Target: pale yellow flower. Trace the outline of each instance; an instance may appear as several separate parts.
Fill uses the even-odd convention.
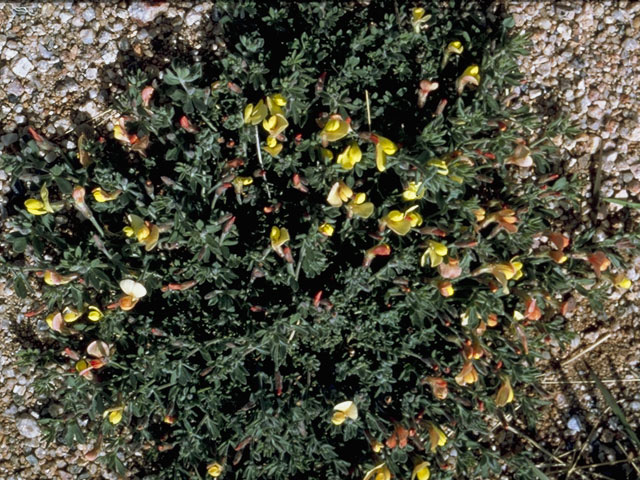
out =
[[[348,418],[355,420],[358,418],[358,411],[356,405],[351,401],[345,401],[338,404],[334,407],[334,413],[332,417],[332,423],[336,425],[340,425]]]

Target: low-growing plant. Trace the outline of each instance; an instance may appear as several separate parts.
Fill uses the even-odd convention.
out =
[[[563,319],[578,292],[597,302],[612,284],[628,289],[628,279],[609,273],[620,265],[613,238],[595,248],[588,233],[578,238],[557,228],[559,213],[577,205],[577,181],[556,174],[553,139],[570,131],[561,119],[544,125],[524,107],[513,108],[513,87],[521,84],[515,56],[524,54],[525,37],[507,35],[512,22],[494,18],[473,2],[453,1],[421,6],[399,2],[221,2],[216,3],[220,53],[203,64],[175,65],[158,78],[132,74],[109,135],[87,131],[78,137],[76,150],[66,150],[30,129],[11,144],[1,161],[15,183],[2,269],[11,273],[17,294],[41,288],[43,304],[31,315],[41,315],[51,331],[52,343],[23,357],[41,367],[38,391],[60,400],[61,410],[42,420],[51,438],[94,446],[84,454],[124,473],[120,451],[138,449],[148,454],[144,474],[151,478],[391,478],[487,478],[511,462],[522,478],[535,478],[523,456],[502,457],[489,444],[490,418],[520,409],[530,422],[540,401],[523,391],[536,380],[535,361],[550,341],[566,341]]]

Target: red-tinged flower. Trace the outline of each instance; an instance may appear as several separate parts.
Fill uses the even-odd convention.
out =
[[[439,82],[432,82],[428,80],[421,80],[419,87],[416,92],[418,95],[418,108],[423,108],[426,102],[426,100],[430,92],[435,91],[439,86]]]
[[[554,233],[549,234],[549,241],[555,248],[555,250],[563,251],[570,243],[570,239],[566,236],[562,234],[557,232],[552,232]]]
[[[611,263],[603,251],[598,251],[588,255],[587,260],[591,265],[595,272],[597,277],[599,277],[601,273],[607,270]]]
[[[141,92],[142,102],[143,107],[148,107],[152,96],[154,92],[154,88],[150,86],[145,86]]]
[[[427,383],[431,386],[433,395],[439,400],[443,400],[447,398],[448,394],[448,385],[446,380],[441,377],[427,377],[422,380],[422,384]]]
[[[199,131],[190,121],[187,116],[183,115],[180,119],[180,126],[188,132],[191,133],[195,134]]]
[[[525,318],[532,320],[537,320],[541,318],[542,314],[541,310],[537,305],[536,298],[527,298],[525,302]]]
[[[366,251],[364,260],[363,261],[363,267],[368,268],[375,257],[380,256],[389,256],[391,253],[391,247],[387,244],[382,244],[378,245],[371,248]]]
[[[314,307],[318,308],[319,305],[322,298],[323,291],[321,290],[320,290],[315,294],[313,302]]]
[[[565,263],[568,259],[568,258],[564,253],[563,251],[559,250],[550,250],[548,254],[551,259],[555,262],[559,264],[561,264]]]
[[[463,271],[459,265],[459,261],[456,259],[449,258],[447,262],[442,263],[438,266],[438,270],[441,276],[446,279],[454,279],[460,276]]]
[[[497,314],[493,313],[492,313],[487,316],[487,324],[489,327],[493,327],[497,326],[498,322],[498,318]]]
[[[443,281],[438,283],[438,288],[442,296],[446,298],[452,296],[454,293],[454,289],[450,281]]]

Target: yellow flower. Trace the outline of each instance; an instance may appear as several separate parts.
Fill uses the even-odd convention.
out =
[[[207,474],[212,477],[216,478],[220,476],[222,474],[223,468],[218,462],[210,463],[207,467]]]
[[[428,480],[430,477],[429,463],[425,461],[420,461],[422,462],[417,463],[414,468],[412,472],[411,480],[413,480],[416,478],[419,480]]]
[[[464,49],[460,41],[451,41],[447,46],[445,50],[441,66],[441,68],[444,68],[448,62],[450,56],[454,54],[459,55],[463,52]]]
[[[113,407],[108,409],[103,412],[103,418],[108,417],[109,422],[114,425],[119,424],[123,417],[124,406],[119,406],[117,407]]]
[[[461,76],[456,80],[456,85],[459,96],[462,92],[467,84],[471,84],[477,86],[479,85],[481,77],[480,77],[478,65],[473,64],[465,69]]]
[[[380,441],[376,440],[372,440],[370,443],[372,450],[375,453],[379,453],[383,450],[381,449],[385,446]]]
[[[62,333],[65,328],[64,320],[61,312],[57,311],[46,316],[45,320],[47,324],[52,330]]]
[[[464,49],[460,41],[451,41],[447,46],[445,51],[450,53],[451,54],[460,54],[462,53]]]
[[[281,228],[273,226],[270,233],[270,237],[271,245],[274,250],[278,251],[282,245],[287,242],[290,238],[288,230],[285,227]]]
[[[444,446],[447,442],[447,438],[443,430],[430,421],[428,427],[429,434],[430,440],[430,448],[431,452],[435,452],[438,446]]]
[[[157,244],[159,236],[159,231],[158,227],[145,220],[138,216],[133,214],[129,214],[128,218],[130,225],[123,229],[124,233],[129,237],[135,236],[138,242],[145,245],[145,250],[148,251],[152,250]]]
[[[441,175],[445,176],[449,174],[449,171],[447,163],[443,160],[438,158],[430,160],[426,163],[430,166],[433,166],[437,168],[437,173]]]
[[[250,185],[254,182],[252,177],[246,177],[238,176],[233,179],[231,183],[232,183],[235,192],[240,195],[243,191],[243,187],[246,186]]]
[[[268,108],[271,115],[282,114],[283,116],[284,112],[282,107],[286,106],[287,101],[285,97],[279,93],[275,93],[277,94],[270,95],[266,97],[267,103]]]
[[[321,148],[321,153],[322,157],[330,161],[333,160],[334,156],[333,152],[330,150],[325,148]]]
[[[337,159],[337,163],[341,165],[343,169],[349,170],[353,169],[355,164],[361,161],[362,156],[362,152],[359,146],[356,142],[352,142],[349,146],[347,146],[343,152],[338,155]]]
[[[41,200],[33,199],[27,199],[24,204],[28,212],[33,215],[43,215],[47,213],[53,213],[58,210],[63,206],[60,205],[52,206],[49,201],[48,196],[48,190],[45,183],[40,190]]]
[[[77,278],[76,274],[67,276],[61,275],[51,270],[47,270],[44,274],[44,282],[47,284],[52,286],[66,284]]]
[[[392,156],[397,152],[397,146],[390,140],[384,137],[377,135],[372,135],[371,138],[375,145],[376,153],[376,165],[378,170],[382,172],[386,169],[386,159],[387,155]]]
[[[264,147],[264,150],[267,151],[270,155],[274,157],[278,155],[281,151],[283,147],[283,144],[278,142],[275,137],[271,136],[268,136],[266,142],[266,147]]]
[[[262,125],[264,129],[268,132],[270,137],[276,137],[284,131],[289,125],[287,119],[281,114],[275,114],[268,118],[263,120]]]
[[[253,104],[249,104],[245,107],[244,112],[244,124],[256,125],[260,124],[267,116],[268,112],[267,107],[262,99],[254,106]]]
[[[39,200],[35,199],[27,199],[24,204],[28,212],[33,215],[44,215],[50,213],[46,209],[44,203]]]
[[[623,289],[628,289],[632,286],[632,281],[622,273],[621,273],[613,277],[615,286],[616,286]]]
[[[478,379],[478,374],[471,360],[465,360],[463,367],[461,371],[455,378],[456,383],[462,386],[469,384],[475,383]]]
[[[63,313],[63,318],[65,322],[70,323],[74,322],[82,316],[83,312],[79,311],[76,309],[67,306],[63,310],[62,315]]]
[[[125,279],[120,282],[120,288],[126,295],[119,300],[119,305],[121,309],[127,311],[132,309],[142,297],[146,296],[147,292],[146,288],[141,284],[130,279]]]
[[[499,407],[503,407],[507,404],[513,401],[514,397],[514,393],[508,378],[504,377],[501,386],[497,392],[495,398],[495,404]]]
[[[480,208],[477,209],[473,211],[475,217],[477,222],[481,222],[485,219],[486,213],[485,209],[480,207]]]
[[[403,212],[396,210],[390,211],[387,215],[382,218],[382,222],[398,235],[406,235],[410,230],[413,227],[421,225],[423,220],[420,214],[413,211],[419,208],[417,204]]]
[[[335,230],[334,226],[326,222],[324,222],[318,227],[318,231],[322,234],[328,237],[332,236]]]
[[[363,480],[391,480],[391,473],[389,469],[385,463],[383,463],[376,466],[372,469],[367,472],[363,478]]]
[[[127,144],[131,143],[129,136],[120,125],[121,124],[115,124],[113,131],[115,139]]]
[[[351,401],[345,401],[338,404],[334,407],[334,413],[332,417],[332,423],[336,425],[340,425],[348,418],[355,420],[358,418],[358,411],[356,405]]]
[[[373,214],[374,208],[374,203],[366,201],[366,193],[357,193],[347,205],[346,207],[351,215],[355,215],[364,218],[369,218]]]
[[[96,306],[90,305],[88,308],[89,312],[87,316],[90,321],[96,322],[103,318],[104,315],[102,311]]]
[[[448,252],[448,248],[443,244],[429,239],[428,244],[429,246],[424,253],[421,258],[420,263],[421,266],[425,266],[427,257],[431,258],[430,259],[430,263],[431,267],[436,267],[441,264],[444,258]]]
[[[412,10],[412,18],[411,22],[414,29],[415,33],[419,33],[421,25],[426,22],[431,18],[431,15],[425,15],[426,12],[424,8],[419,7]]]
[[[523,264],[515,259],[508,262],[496,264],[492,264],[480,270],[483,271],[489,271],[503,287],[504,294],[508,293],[508,281],[513,279],[514,280],[520,279],[523,275],[522,270]]]
[[[117,190],[112,193],[109,193],[99,187],[92,189],[93,198],[98,202],[102,203],[112,201],[116,199],[120,194],[122,190]]]
[[[408,211],[406,213],[406,218],[410,223],[411,228],[422,225],[423,221],[422,217],[421,216],[418,212]]]
[[[424,196],[424,192],[421,188],[422,184],[418,184],[412,181],[409,184],[407,188],[403,193],[402,196],[405,201],[411,201],[422,198]]]
[[[348,123],[339,115],[332,115],[330,119],[329,119],[320,133],[323,145],[326,145],[327,142],[334,142],[343,138],[348,134],[350,127]]]
[[[337,181],[332,187],[327,197],[327,201],[331,206],[338,207],[342,206],[344,202],[347,202],[353,195],[353,191],[347,184],[342,181]]]

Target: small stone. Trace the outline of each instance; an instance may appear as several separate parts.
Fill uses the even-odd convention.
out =
[[[26,386],[24,385],[15,385],[15,386],[13,389],[13,393],[19,396],[24,396],[24,395],[26,391]]]
[[[626,190],[621,190],[614,195],[615,198],[621,199],[625,199],[629,197],[629,196]]]
[[[85,71],[85,78],[87,78],[89,80],[95,80],[97,77],[98,69],[96,68],[90,68]]]
[[[640,401],[634,401],[629,404],[629,405],[632,411],[640,411]]]
[[[632,195],[637,195],[640,191],[640,181],[634,179],[629,183],[628,187],[629,193],[630,191]]]
[[[567,426],[574,434],[580,432],[582,427],[580,421],[576,416],[572,416],[567,423]]]
[[[32,63],[26,58],[22,57],[16,62],[12,68],[13,73],[20,77],[24,78],[32,71],[34,67]]]
[[[38,466],[39,463],[37,458],[33,455],[27,455],[25,458],[30,464],[34,466]]]
[[[84,19],[86,22],[90,22],[95,19],[96,16],[95,11],[92,7],[88,7],[83,13],[82,15]]]
[[[81,30],[79,35],[82,42],[87,45],[91,45],[94,41],[95,37],[95,35],[92,29],[85,29]]]
[[[622,43],[622,47],[623,51],[633,51],[637,49],[639,45],[637,41],[633,38],[628,38]]]
[[[551,29],[552,25],[551,21],[549,19],[545,18],[542,19],[538,21],[538,25],[541,29],[546,30],[547,30]]]
[[[18,53],[18,51],[9,48],[5,48],[2,52],[2,58],[9,60],[13,59]]]
[[[118,52],[116,48],[107,48],[105,52],[103,53],[102,54],[102,59],[105,64],[110,64],[115,62],[117,58]]]
[[[83,26],[84,24],[84,19],[81,17],[74,17],[71,23],[73,26],[79,28]]]
[[[25,92],[24,88],[20,82],[16,81],[14,81],[8,85],[6,90],[7,94],[11,94],[17,96],[15,97],[19,97]]]
[[[106,43],[112,40],[113,38],[112,34],[104,30],[99,34],[98,39],[98,43],[101,45]]]
[[[185,22],[187,26],[191,26],[197,23],[201,22],[202,18],[201,14],[193,10],[186,15]]]
[[[159,14],[167,11],[169,7],[168,3],[163,3],[155,6],[147,2],[135,1],[129,5],[127,10],[131,18],[142,23],[148,23],[153,21]]]
[[[542,77],[546,77],[550,75],[551,71],[551,64],[547,61],[536,66],[536,72],[542,76]]]
[[[19,433],[23,436],[27,438],[35,438],[39,437],[41,433],[38,425],[35,419],[30,416],[26,415],[21,417],[16,420],[16,426]]]
[[[618,156],[618,152],[614,150],[603,153],[602,159],[604,163],[607,163],[614,164]]]
[[[542,94],[542,91],[539,89],[534,89],[530,91],[529,94],[530,99],[534,99],[538,97]]]
[[[640,140],[640,126],[637,126],[631,130],[625,127],[621,130],[620,135],[623,138],[631,142],[639,142]]]
[[[74,16],[68,13],[64,12],[60,14],[60,17],[61,23],[65,24]]]

